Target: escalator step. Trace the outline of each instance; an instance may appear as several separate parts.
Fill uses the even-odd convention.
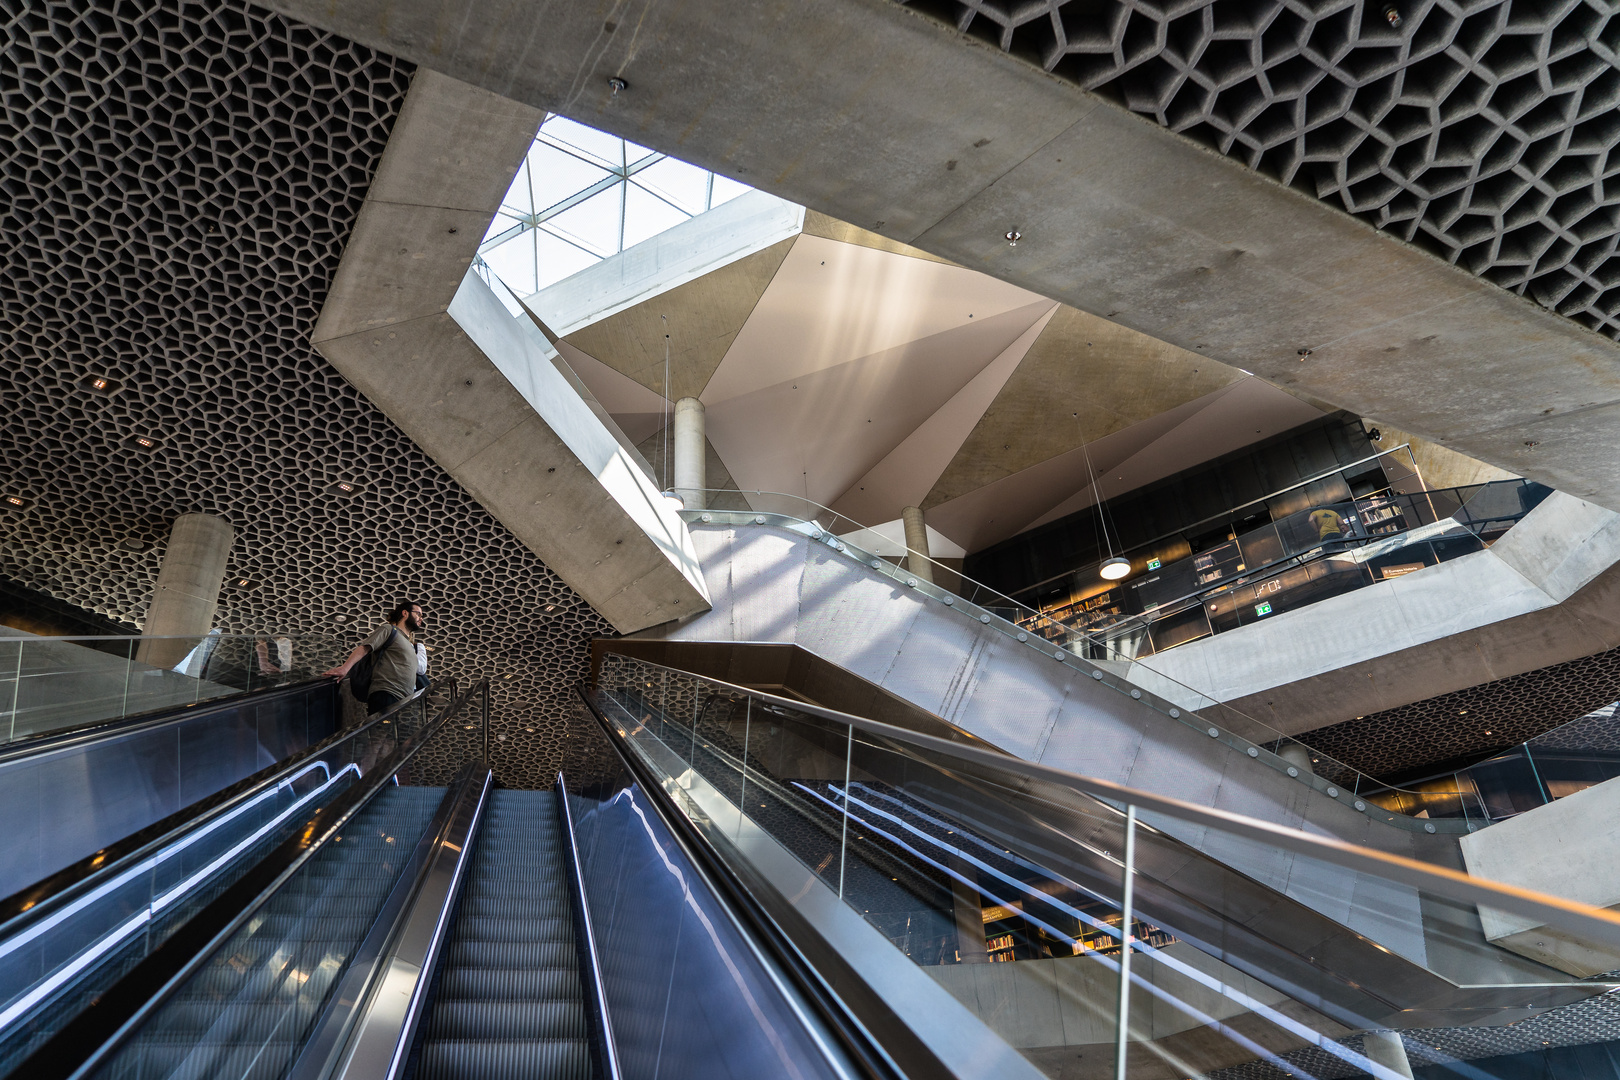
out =
[[[489,967],[459,967],[447,970],[442,977],[438,992],[441,999],[454,1001],[470,999],[528,1001],[573,1000],[579,990],[577,973],[570,967],[528,968]]]
[[[440,1000],[434,1012],[428,1037],[436,1039],[483,1040],[509,1038],[513,1032],[522,1032],[525,1038],[551,1039],[564,1038],[586,1038],[588,1033],[582,1003],[576,999],[553,1001],[503,1000],[482,995],[478,1000]]]
[[[424,1045],[416,1076],[421,1080],[515,1080],[519,1078],[544,1078],[548,1080],[591,1080],[591,1055],[585,1039],[506,1039],[498,1041],[450,1040],[430,1041]]]
[[[491,1080],[521,1077],[536,1080],[589,1080],[592,1070],[588,1023],[579,969],[555,797],[551,792],[498,790],[491,793],[452,933],[443,954],[435,1000],[427,1021],[416,1077],[420,1080]]]

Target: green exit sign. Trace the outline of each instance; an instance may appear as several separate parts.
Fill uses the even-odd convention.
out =
[[[1146,568],[1150,571],[1161,569],[1161,559],[1155,558],[1149,561]]]
[[[1268,602],[1256,605],[1255,610],[1257,616],[1264,616],[1272,613],[1272,605]]]

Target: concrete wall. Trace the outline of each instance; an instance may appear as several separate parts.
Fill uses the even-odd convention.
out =
[[[1613,779],[1529,811],[1461,839],[1461,849],[1469,874],[1499,882],[1547,893],[1597,907],[1620,910],[1620,779]],[[1620,969],[1620,951],[1592,946],[1559,929],[1538,925],[1530,918],[1482,907],[1479,912],[1487,940],[1582,978]]]
[[[510,314],[468,266],[543,117],[535,110],[425,70],[418,73],[357,221],[312,338],[320,353],[620,632],[640,629],[707,605],[681,520],[662,504],[643,470],[545,356],[545,340]]]
[[[1285,733],[1296,734],[1363,715],[1620,646],[1620,566],[1620,515],[1556,491],[1489,549],[1167,651],[1130,666],[1126,677],[1192,708],[1205,703],[1177,693],[1175,683],[1196,687],[1213,700],[1227,703]],[[1176,682],[1159,683],[1156,673]]]

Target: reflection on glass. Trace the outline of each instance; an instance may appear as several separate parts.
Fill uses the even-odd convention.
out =
[[[1114,1076],[1121,954],[1130,948],[1127,1076],[1290,1076],[1299,1078],[1400,1077],[1379,1046],[1391,1026],[1405,1025],[1417,1062],[1453,1064],[1494,1052],[1477,1037],[1480,1009],[1533,996],[1542,1028],[1573,1042],[1603,1041],[1606,1022],[1558,1026],[1556,1008],[1598,999],[1610,986],[1585,983],[1486,941],[1473,907],[1415,886],[1154,812],[1130,833],[1120,808],[1053,784],[853,729],[838,720],[628,658],[608,656],[594,700],[695,826],[727,841],[716,850],[769,876],[780,851],[810,875],[792,894],[803,911],[826,910],[808,895],[818,884],[965,1009],[1049,1076]]]

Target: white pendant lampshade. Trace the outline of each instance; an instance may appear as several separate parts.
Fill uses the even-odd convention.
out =
[[[1119,580],[1124,578],[1130,573],[1131,564],[1128,559],[1115,556],[1101,563],[1100,572],[1101,577],[1108,580]]]

